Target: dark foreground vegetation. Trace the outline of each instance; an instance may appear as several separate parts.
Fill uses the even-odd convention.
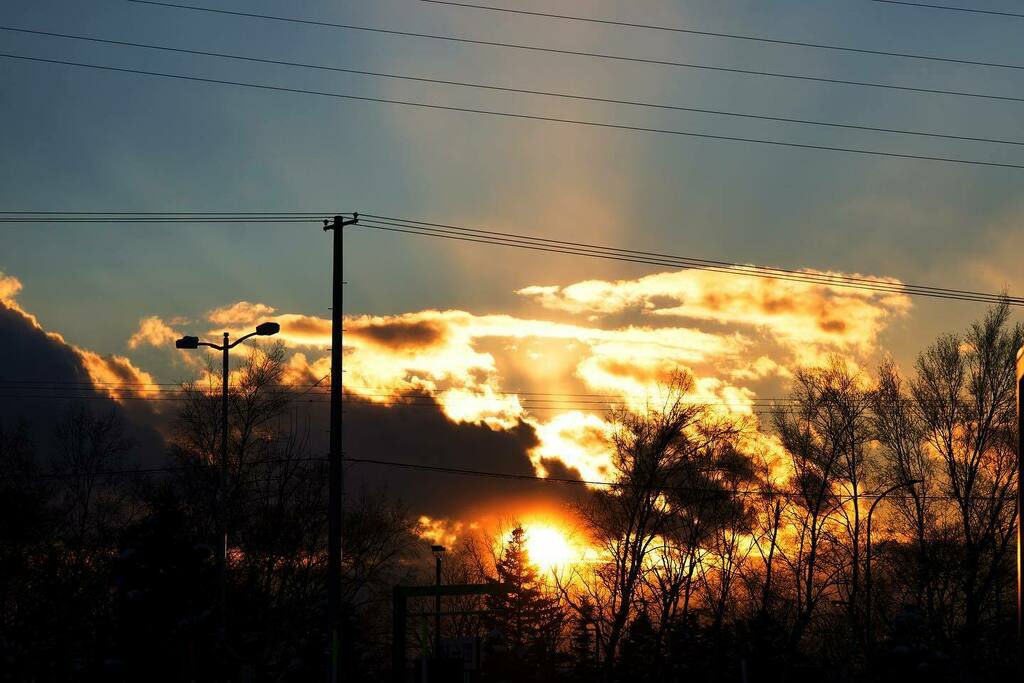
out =
[[[572,514],[595,555],[543,577],[530,562],[522,529],[514,529],[499,542],[467,534],[445,555],[445,583],[502,582],[507,592],[446,601],[445,640],[479,643],[478,681],[986,681],[1014,671],[1016,431],[1014,360],[1024,336],[1000,306],[964,333],[940,338],[921,353],[914,368],[899,372],[890,362],[869,373],[837,358],[794,374],[791,395],[755,428],[751,417],[725,415],[685,400],[693,380],[680,373],[656,406],[613,412],[615,486],[583,491]],[[220,639],[215,548],[219,396],[205,387],[187,386],[161,471],[133,471],[134,452],[119,414],[82,404],[55,418],[51,439],[34,439],[13,414],[0,420],[0,681],[323,681],[325,662],[325,464],[311,448],[308,429],[280,388],[283,353],[272,349],[250,357],[232,394],[228,508],[229,554],[226,639]],[[391,675],[391,587],[432,583],[432,560],[414,517],[385,493],[349,491],[344,522],[344,657],[349,681],[386,681]],[[407,656],[411,670],[417,657],[433,655],[432,620],[410,620]]]

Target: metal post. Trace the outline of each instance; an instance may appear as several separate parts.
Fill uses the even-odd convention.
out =
[[[405,683],[405,652],[406,630],[406,595],[399,586],[394,586],[393,591],[393,624],[392,647],[392,683]]]
[[[220,452],[217,519],[218,523],[218,560],[219,598],[218,602],[219,622],[219,638],[226,643],[227,623],[226,596],[227,572],[227,510],[229,411],[229,333],[223,332],[222,367],[221,445]]]
[[[441,556],[438,552],[435,557],[435,585],[437,589],[435,597],[434,632],[434,660],[441,660],[441,582],[442,578],[441,567]]]
[[[329,643],[330,654],[328,679],[330,683],[338,683],[341,679],[341,585],[343,489],[342,417],[343,297],[343,242],[342,227],[358,223],[358,213],[352,219],[346,220],[339,216],[335,216],[332,223],[324,220],[324,231],[333,229],[331,373],[330,394],[329,494],[328,507],[328,591]]]

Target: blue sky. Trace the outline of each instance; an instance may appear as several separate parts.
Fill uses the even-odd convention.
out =
[[[1008,255],[1020,217],[1019,172],[577,128],[232,88],[5,60],[1,62],[0,201],[8,209],[141,210],[355,210],[488,226],[742,261],[891,275],[908,280],[991,290],[1020,283]],[[378,70],[773,114],[1022,139],[1020,104],[804,83],[467,46],[144,6],[113,0],[77,2],[11,0],[0,9],[4,25]],[[317,313],[327,304],[325,237],[316,230],[293,227],[5,227],[0,234],[0,267],[24,281],[24,306],[79,343],[114,351],[142,314],[189,315],[238,299],[272,301],[281,308]],[[398,0],[366,2],[208,2],[208,6],[401,29],[865,80],[1019,94],[1024,76],[1010,70],[946,65],[505,15]],[[531,2],[523,7],[661,24],[1024,64],[1017,21],[844,0],[832,2]],[[1014,148],[825,130],[682,113],[664,113],[408,84],[4,33],[3,50],[14,53],[284,85],[736,134],[1007,160],[1021,159]],[[387,313],[429,307],[501,307],[514,305],[513,289],[530,284],[643,274],[639,268],[440,244],[386,235],[355,233],[347,244],[347,311]],[[958,324],[975,314],[975,306],[919,302],[913,318],[925,331]]]

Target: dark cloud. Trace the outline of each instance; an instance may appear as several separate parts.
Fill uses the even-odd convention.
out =
[[[533,428],[523,422],[508,430],[493,429],[481,424],[454,423],[447,418],[435,402],[423,395],[413,406],[387,406],[360,401],[347,404],[344,419],[343,442],[346,457],[380,459],[435,466],[533,476],[534,471],[527,452],[539,442]],[[384,486],[407,504],[413,514],[439,518],[447,517],[470,521],[479,514],[506,514],[511,516],[527,512],[521,506],[560,506],[575,498],[575,487],[552,483],[451,474],[354,463],[347,471],[349,492],[359,485]],[[577,477],[563,468],[558,468],[559,476]]]
[[[445,331],[439,323],[432,321],[402,321],[398,320],[381,323],[369,323],[351,327],[353,333],[381,346],[398,349],[407,348],[419,348],[429,346],[439,342],[445,337]]]
[[[90,375],[80,354],[56,335],[48,334],[22,312],[0,302],[0,419],[7,425],[25,422],[38,453],[45,457],[51,444],[54,426],[76,404],[84,405],[96,413],[114,410],[125,419],[128,434],[135,445],[130,464],[148,465],[163,459],[163,441],[155,427],[158,417],[143,401],[135,401],[123,406],[109,399],[106,393],[93,385]],[[134,376],[120,359],[108,359],[106,364],[117,377],[123,376],[130,382]]]
[[[818,324],[823,331],[831,333],[843,333],[847,329],[847,325],[844,321],[836,319],[827,319],[823,320],[820,320]]]

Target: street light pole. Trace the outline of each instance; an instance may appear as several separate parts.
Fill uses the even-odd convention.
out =
[[[338,683],[341,679],[340,662],[341,640],[341,581],[343,492],[342,412],[343,304],[343,227],[358,223],[358,212],[349,220],[339,215],[334,217],[333,222],[324,219],[323,226],[324,231],[333,230],[332,295],[332,332],[331,357],[329,467],[328,520],[328,592],[329,650],[328,683]]]
[[[442,571],[442,557],[446,549],[443,545],[434,545],[430,547],[435,557],[435,585],[437,589],[435,596],[434,635],[434,660],[441,660],[441,595]]]
[[[910,480],[894,485],[877,495],[868,512],[867,519],[866,559],[865,572],[865,586],[866,590],[865,605],[866,641],[869,659],[873,643],[872,618],[872,570],[871,566],[872,554],[872,542],[871,537],[872,519],[876,506],[888,495],[898,489],[923,483],[923,480]]]
[[[229,415],[229,350],[254,336],[270,336],[278,333],[281,327],[275,322],[264,322],[256,327],[255,331],[244,335],[231,344],[228,331],[223,333],[223,343],[219,345],[209,342],[200,341],[198,337],[186,336],[176,340],[175,345],[178,349],[193,350],[201,346],[206,346],[222,352],[221,436],[220,440],[219,471],[216,499],[217,553],[218,575],[218,637],[221,642],[226,642],[227,622],[226,612],[227,554],[227,506]]]
[[[218,600],[219,634],[221,641],[226,641],[227,625],[226,607],[227,561],[227,501],[228,475],[229,401],[229,357],[230,345],[228,332],[224,332],[222,348],[222,382],[220,460],[217,501],[218,580],[219,586]]]

